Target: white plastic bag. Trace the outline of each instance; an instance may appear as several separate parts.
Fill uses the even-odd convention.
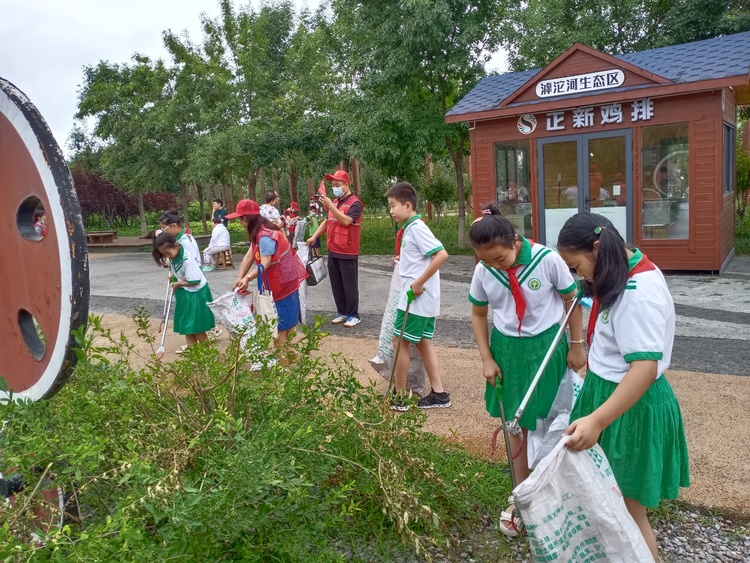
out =
[[[405,288],[405,283],[399,273],[399,265],[396,261],[391,281],[388,298],[382,320],[377,353],[376,357],[369,360],[373,368],[385,379],[389,379],[391,371],[394,353],[393,344],[393,334],[398,303],[401,295]],[[425,369],[418,351],[415,346],[410,346],[410,361],[406,387],[417,394],[423,396],[429,392],[429,386]]]
[[[250,337],[255,335],[255,322],[252,307],[252,296],[250,293],[246,294],[241,294],[234,292],[228,292],[207,304],[212,311],[216,320],[225,327],[233,334],[242,333],[241,346],[245,347],[247,342]]]
[[[527,456],[529,468],[534,469],[540,461],[554,449],[568,426],[573,405],[580,391],[584,379],[576,372],[568,368],[561,382],[547,418],[537,418],[536,430],[528,432],[527,443]]]
[[[582,452],[571,450],[565,444],[569,437],[564,437],[557,444],[551,453],[543,459],[531,476],[513,490],[513,498],[522,515],[533,560],[538,562],[555,561],[581,562],[599,560],[611,563],[646,563],[654,561],[646,543],[636,524],[628,512],[606,456],[599,445]]]

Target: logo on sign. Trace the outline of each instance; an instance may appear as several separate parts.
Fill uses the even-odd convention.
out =
[[[536,129],[537,123],[536,117],[532,114],[525,114],[520,116],[517,123],[518,130],[523,134],[530,134]]]

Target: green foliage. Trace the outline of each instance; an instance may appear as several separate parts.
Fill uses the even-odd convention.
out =
[[[620,54],[704,39],[750,29],[750,13],[744,0],[665,0],[657,2],[642,0],[588,0],[572,2],[568,0],[530,0],[512,5],[510,17],[503,26],[504,44],[509,52],[510,67],[515,71],[544,67],[577,41],[609,54]]]
[[[476,459],[420,429],[425,415],[416,410],[396,416],[373,387],[363,388],[354,376],[354,368],[340,356],[325,359],[315,352],[322,336],[319,319],[296,344],[301,360],[288,368],[271,367],[263,354],[240,349],[236,340],[223,352],[208,342],[190,347],[175,363],[158,363],[153,356],[139,359],[139,347],[107,329],[94,317],[87,332],[77,331],[79,363],[74,378],[52,401],[14,403],[0,407],[6,424],[2,436],[3,465],[18,467],[22,474],[48,480],[54,467],[54,482],[76,492],[65,509],[80,506],[80,517],[49,535],[43,548],[30,540],[39,490],[17,497],[17,508],[0,507],[0,557],[40,561],[216,561],[220,560],[277,561],[333,560],[385,561],[417,554],[432,544],[450,554],[459,534],[495,505],[511,488],[506,470]],[[137,332],[153,350],[154,340],[143,312],[135,314]],[[262,326],[253,349],[263,349],[270,343],[270,332]],[[248,372],[247,362],[263,361],[262,372]],[[500,545],[496,560],[505,555]]]
[[[363,222],[361,237],[361,255],[393,255],[395,248],[395,240],[396,226],[393,220],[387,216],[374,217],[366,216]],[[459,246],[458,235],[458,218],[454,207],[450,211],[450,215],[443,215],[440,220],[434,219],[430,221],[424,213],[423,218],[434,234],[443,244],[449,254],[464,255],[473,255],[473,249]]]

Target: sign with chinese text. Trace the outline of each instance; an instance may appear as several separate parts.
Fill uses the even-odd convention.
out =
[[[618,69],[607,70],[573,76],[550,79],[541,81],[536,84],[535,90],[538,97],[548,97],[607,89],[619,87],[623,85],[625,81],[625,76],[623,71]]]
[[[649,98],[635,100],[630,103],[629,113],[627,107],[623,110],[623,103],[613,103],[600,106],[596,108],[591,106],[572,109],[572,128],[585,128],[594,126],[597,121],[601,125],[624,123],[625,116],[629,115],[631,123],[650,120],[654,114],[654,102]],[[546,114],[546,131],[566,131],[566,111],[554,111]]]

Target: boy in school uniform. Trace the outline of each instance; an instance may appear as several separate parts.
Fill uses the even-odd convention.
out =
[[[394,393],[391,399],[391,409],[401,411],[409,409],[403,398],[409,367],[409,346],[414,343],[419,352],[432,388],[429,394],[419,400],[417,406],[424,409],[433,408],[446,408],[451,406],[450,395],[445,391],[440,374],[435,350],[432,343],[436,318],[439,314],[440,300],[440,286],[439,269],[449,257],[443,246],[416,212],[417,201],[416,190],[407,182],[398,182],[386,192],[390,214],[401,226],[397,234],[395,259],[399,260],[400,273],[405,282],[405,290],[400,299],[394,329],[394,348],[400,347],[394,373]],[[407,302],[407,289],[413,290],[415,298],[409,307],[409,314],[401,334]]]

